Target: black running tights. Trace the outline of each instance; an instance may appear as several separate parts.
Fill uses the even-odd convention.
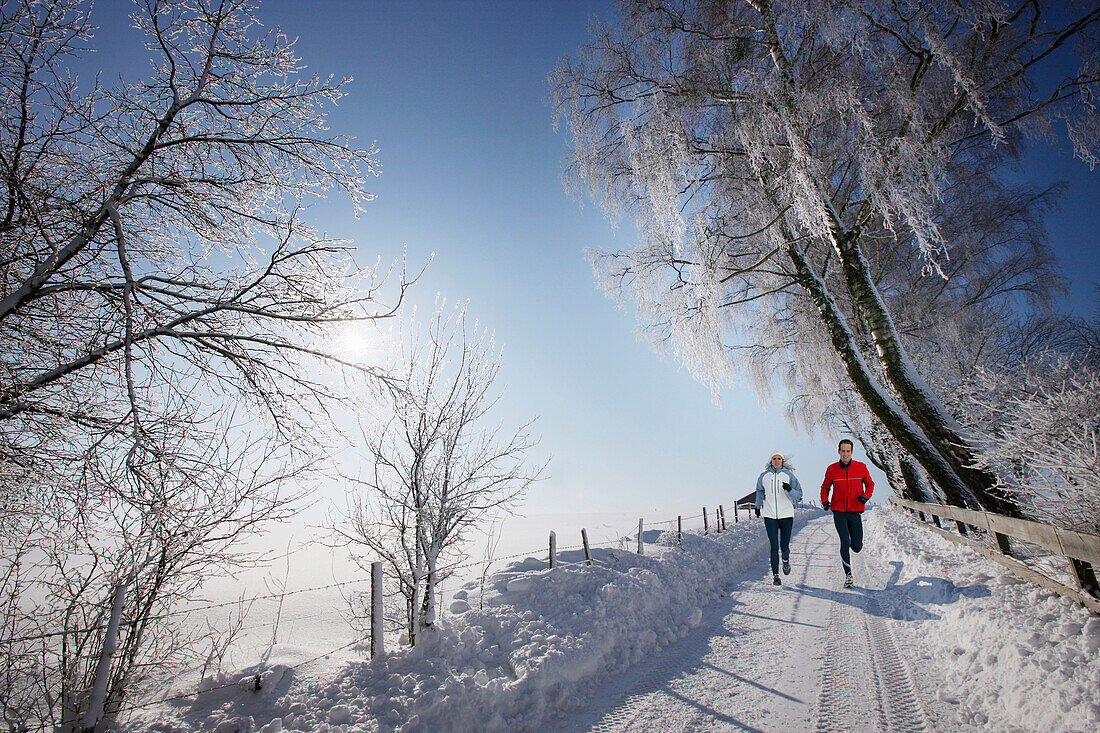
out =
[[[863,546],[862,512],[850,511],[833,511],[833,520],[841,542],[840,551],[843,567],[846,574],[851,572],[851,563],[849,550],[859,553]]]
[[[790,553],[789,546],[793,523],[793,517],[777,519],[765,517],[764,522],[770,545],[770,558],[773,575],[779,575],[780,550],[781,548],[783,561],[789,561]]]

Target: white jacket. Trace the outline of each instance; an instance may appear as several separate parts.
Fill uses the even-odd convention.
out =
[[[757,483],[755,506],[760,509],[762,516],[775,519],[793,517],[794,513],[794,504],[802,499],[802,491],[799,483],[792,471],[785,467],[777,470],[770,466],[759,476]]]

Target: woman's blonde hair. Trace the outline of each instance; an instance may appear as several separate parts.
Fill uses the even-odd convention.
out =
[[[781,468],[789,470],[793,472],[795,467],[785,455],[783,461]],[[765,470],[766,469],[771,467],[771,460],[770,458],[765,466]]]

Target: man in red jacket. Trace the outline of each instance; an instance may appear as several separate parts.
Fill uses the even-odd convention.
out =
[[[844,588],[850,588],[854,586],[849,550],[860,553],[863,543],[862,515],[865,505],[872,495],[874,486],[865,464],[852,460],[853,444],[850,439],[842,439],[838,447],[840,461],[828,466],[821,488],[821,501],[823,509],[832,510],[834,523],[841,542],[840,552],[845,575]]]

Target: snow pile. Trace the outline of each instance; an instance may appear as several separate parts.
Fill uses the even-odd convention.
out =
[[[899,510],[877,510],[868,514],[865,553],[871,553],[894,567],[894,575],[878,598],[881,606],[903,622],[896,628],[900,639],[907,637],[915,659],[914,673],[937,704],[958,723],[996,730],[1087,731],[1100,729],[1100,619],[1077,604],[1047,590],[1018,579],[1002,567],[919,526]]]
[[[582,550],[562,552],[553,571],[541,559],[527,558],[493,575],[482,599],[475,594],[476,583],[457,592],[437,632],[424,634],[418,646],[372,660],[348,662],[330,675],[278,668],[247,670],[241,686],[214,690],[182,702],[175,711],[160,711],[155,721],[135,721],[138,728],[166,732],[198,729],[226,733],[241,731],[309,730],[314,731],[535,730],[548,720],[583,702],[583,693],[606,675],[625,669],[688,633],[702,619],[702,609],[719,597],[724,586],[760,560],[768,545],[760,520],[733,525],[720,534],[685,533],[680,547],[673,532],[646,531],[646,556],[616,549],[592,548],[593,566],[585,566]],[[261,690],[255,691],[247,683],[261,673]],[[807,510],[796,517],[796,527],[814,513]]]

